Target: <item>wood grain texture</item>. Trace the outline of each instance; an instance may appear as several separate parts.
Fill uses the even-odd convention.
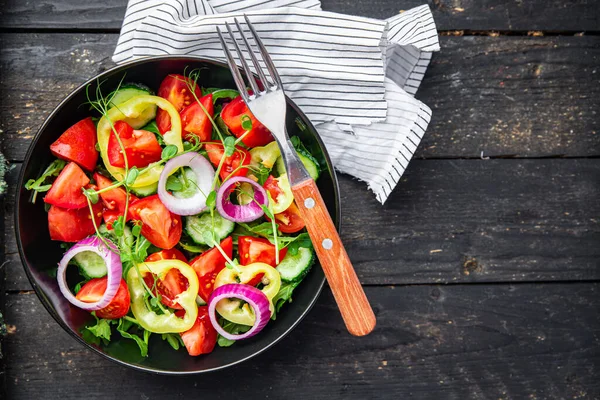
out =
[[[433,119],[415,156],[419,158],[480,158],[482,150],[485,156],[545,157],[550,156],[600,156],[600,136],[599,131],[600,87],[592,78],[600,73],[600,37],[586,37],[441,37],[442,51],[435,55],[417,97],[433,109]],[[4,152],[10,161],[22,161],[31,139],[52,109],[71,91],[86,80],[114,64],[109,60],[118,36],[102,34],[5,34],[0,37],[0,99],[0,128],[4,133]]]
[[[363,336],[369,334],[375,328],[376,322],[375,316],[358,278],[321,195],[314,181],[310,179],[292,187],[293,194],[319,260],[348,331],[355,336]]]
[[[360,1],[350,0],[321,0],[323,10],[382,19],[391,17],[402,11],[427,3],[432,10],[438,29],[445,30],[509,30],[528,31],[532,30],[589,31],[597,31],[600,24],[600,12],[595,1],[575,0],[566,2],[559,0],[544,1],[540,0],[523,1],[515,0],[504,1],[500,0],[407,0],[400,2],[385,0]],[[70,0],[23,1],[17,0],[1,0],[0,5],[0,28],[65,29],[96,29],[118,31],[121,27],[127,0],[105,0],[97,2]]]
[[[7,340],[9,362],[7,371],[8,397],[13,400],[102,398],[128,400],[188,399],[193,398],[234,399],[243,397],[279,399],[433,399],[594,399],[600,396],[599,368],[600,362],[600,323],[597,311],[600,306],[600,287],[596,282],[566,285],[548,284],[368,287],[367,293],[377,311],[378,325],[372,334],[359,339],[346,332],[330,292],[326,289],[311,312],[291,334],[267,352],[238,366],[216,373],[198,376],[168,377],[147,374],[120,367],[88,351],[64,332],[52,319],[33,294],[8,295],[9,324],[15,327]]]
[[[600,280],[600,201],[600,159],[527,160],[413,160],[385,206],[381,206],[363,184],[344,175],[340,176],[342,219],[341,236],[361,283],[369,285],[444,283]],[[13,222],[14,191],[10,190],[7,200],[6,222],[8,289],[14,291],[30,289],[17,254]],[[8,176],[9,185],[14,188],[19,169],[15,168]]]

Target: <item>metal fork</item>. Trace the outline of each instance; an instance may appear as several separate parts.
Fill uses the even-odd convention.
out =
[[[217,29],[227,61],[241,95],[255,117],[270,130],[279,145],[293,194],[302,217],[315,248],[318,257],[348,330],[352,335],[361,336],[366,335],[374,329],[376,322],[374,314],[333,223],[314,180],[310,177],[296,153],[286,130],[286,101],[280,77],[266,49],[247,16],[244,17],[271,79],[268,80],[238,20],[234,20],[243,43],[259,76],[258,82],[250,69],[230,25],[226,22],[226,28],[241,62],[245,74],[252,90],[252,95],[248,92],[244,80],[219,27]],[[265,89],[260,90],[259,81]]]

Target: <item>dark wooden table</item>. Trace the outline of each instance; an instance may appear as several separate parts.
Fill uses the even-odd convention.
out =
[[[9,190],[5,200],[5,307],[8,333],[3,344],[6,397],[13,399],[150,399],[177,398],[372,399],[376,398],[507,399],[600,399],[600,151],[600,1],[528,0],[430,0],[441,38],[442,52],[435,54],[418,97],[433,108],[433,120],[410,166],[386,205],[381,207],[363,184],[340,175],[343,213],[342,236],[379,319],[376,331],[366,338],[352,338],[345,330],[328,288],[303,323],[271,350],[239,366],[217,373],[179,378],[150,375],[126,369],[98,357],[70,338],[43,309],[25,276],[17,252],[13,229],[14,184],[27,148],[43,120],[66,94],[90,77],[113,65],[110,59],[124,13],[125,0],[82,1],[76,0],[0,0],[0,123],[3,153],[14,167],[7,175]],[[322,0],[326,10],[383,18],[420,4],[422,0]]]

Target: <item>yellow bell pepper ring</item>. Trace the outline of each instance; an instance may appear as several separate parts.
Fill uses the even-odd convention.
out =
[[[197,274],[189,265],[182,261],[173,259],[150,262],[139,263],[136,267],[132,267],[128,272],[126,280],[129,288],[131,300],[131,311],[136,319],[144,329],[154,333],[177,333],[186,331],[192,328],[197,318],[198,310],[196,303],[196,298],[198,293],[199,285]],[[146,290],[142,282],[143,276],[147,273],[153,273],[160,279],[164,278],[168,271],[174,268],[178,269],[181,274],[188,280],[188,289],[175,297],[174,300],[185,309],[185,316],[182,318],[177,317],[173,312],[169,310],[164,314],[158,314],[148,308],[145,300]],[[138,270],[141,275],[138,275]]]
[[[215,277],[214,289],[226,284],[235,283],[248,283],[256,276],[260,274],[265,274],[262,279],[264,286],[261,290],[269,300],[269,307],[272,315],[274,311],[272,300],[279,291],[281,284],[280,274],[276,269],[265,263],[258,262],[243,266],[237,266],[238,270],[225,268]],[[247,303],[241,306],[242,301],[238,299],[223,299],[218,302],[216,306],[216,310],[221,316],[229,321],[239,324],[253,326],[255,322],[255,318],[254,311]]]
[[[183,147],[181,125],[181,120],[179,114],[173,105],[167,100],[157,96],[147,95],[138,95],[119,105],[108,110],[107,114],[100,119],[97,128],[97,136],[101,157],[108,172],[118,181],[125,179],[125,169],[111,165],[108,156],[108,143],[112,130],[111,121],[113,125],[119,121],[124,121],[131,125],[136,125],[136,120],[143,117],[143,112],[147,109],[148,105],[155,105],[168,113],[171,119],[171,129],[162,136],[166,145],[176,145],[179,154],[184,151]],[[140,174],[131,186],[135,188],[143,187],[151,185],[158,181],[161,173],[164,167],[157,163],[153,167]]]

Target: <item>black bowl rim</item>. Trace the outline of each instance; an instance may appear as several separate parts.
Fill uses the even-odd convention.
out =
[[[144,367],[128,363],[103,352],[83,340],[83,338],[73,332],[51,308],[42,295],[41,291],[31,273],[25,260],[25,256],[20,236],[20,225],[19,221],[21,196],[25,171],[28,164],[39,139],[49,123],[61,110],[65,103],[90,84],[121,69],[125,70],[142,63],[165,60],[188,60],[210,64],[221,67],[228,68],[228,64],[209,58],[190,56],[156,56],[146,57],[112,67],[88,80],[69,93],[52,111],[38,130],[28,149],[20,172],[16,189],[15,210],[14,218],[16,242],[23,267],[28,279],[41,303],[58,324],[71,336],[87,348],[107,359],[119,365],[145,372],[163,375],[192,375],[219,371],[246,361],[262,353],[277,343],[291,332],[305,317],[313,307],[322,292],[325,282],[324,276],[316,294],[297,320],[286,330],[277,337],[273,341],[245,358],[213,368],[197,371],[170,371]],[[327,165],[327,170],[331,173],[334,192],[335,208],[335,214],[331,216],[339,233],[341,225],[341,213],[339,185],[334,168],[326,148],[315,127],[298,106],[286,95],[286,101],[315,134],[315,138],[323,152]]]

